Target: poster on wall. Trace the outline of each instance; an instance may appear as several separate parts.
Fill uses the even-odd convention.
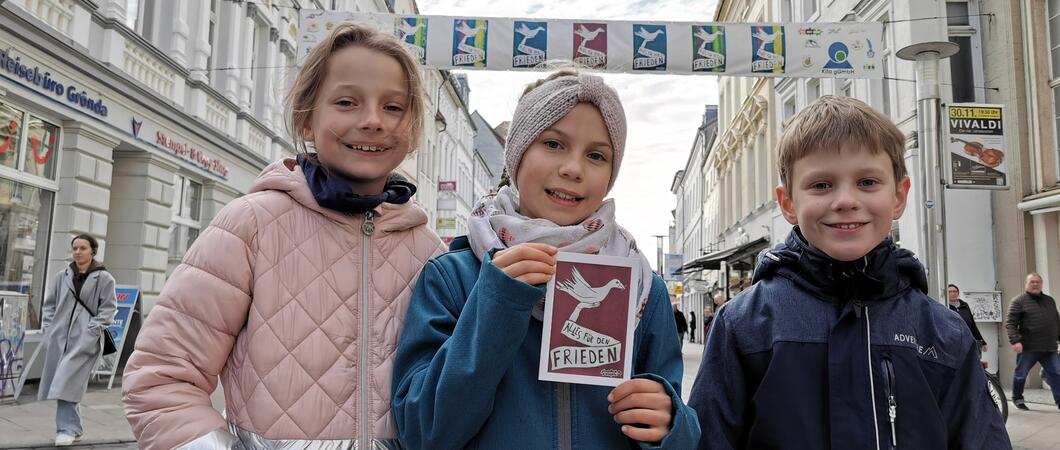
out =
[[[23,359],[27,318],[28,298],[26,294],[7,291],[0,291],[0,398],[15,395],[17,383],[24,370]]]
[[[879,22],[799,23],[746,23],[599,21],[557,19],[378,14],[335,11],[305,10],[300,13],[298,63],[338,25],[347,22],[364,23],[397,37],[423,66],[436,69],[521,70],[550,70],[546,60],[569,60],[596,70],[617,73],[685,74],[772,77],[853,78],[882,79],[882,55],[875,50],[882,41],[883,24]]]
[[[1008,189],[1006,151],[1005,138],[1002,105],[970,104],[950,104],[945,107],[946,133],[943,139],[943,146],[948,161],[946,183],[948,188],[981,189]]]
[[[557,262],[555,276],[548,282],[546,291],[539,373],[539,380],[596,385],[615,386],[631,378],[634,323],[637,308],[636,293],[638,289],[634,275],[636,259],[560,252],[556,257]]]
[[[683,265],[683,254],[668,254],[664,254],[664,281],[680,281],[682,278],[680,272]]]
[[[972,313],[973,317],[976,322],[1003,322],[1003,317],[1001,291],[996,291],[974,292],[970,291],[963,293],[963,299],[969,306]]]
[[[119,368],[117,367],[122,354],[128,332],[130,320],[135,312],[135,308],[139,295],[139,289],[132,286],[116,286],[117,309],[115,316],[108,328],[113,337],[117,351],[113,354],[101,356],[92,375],[109,377],[108,390],[112,387],[115,376]]]

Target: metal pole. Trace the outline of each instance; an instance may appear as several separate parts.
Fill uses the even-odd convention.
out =
[[[942,184],[940,114],[939,83],[938,77],[939,61],[956,53],[960,47],[950,42],[929,42],[911,45],[900,50],[897,57],[915,62],[917,97],[917,128],[920,176],[917,184],[922,200],[923,219],[920,225],[921,256],[928,272],[928,295],[940,300],[945,299],[944,290],[947,283],[944,194]]]
[[[663,235],[653,235],[657,240],[657,271],[661,276],[665,278],[665,273],[663,265],[663,238],[667,236]]]

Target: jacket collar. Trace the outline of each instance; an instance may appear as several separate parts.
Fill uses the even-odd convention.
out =
[[[319,213],[335,221],[350,226],[356,225],[362,216],[340,212],[321,206],[314,197],[303,171],[295,159],[287,158],[272,163],[263,170],[249,192],[278,191],[287,194],[295,201],[306,208]],[[385,234],[407,230],[427,223],[427,215],[422,209],[411,201],[401,204],[383,203],[373,208],[376,233]]]
[[[777,275],[790,279],[798,286],[820,299],[838,303],[856,300],[864,302],[887,300],[913,287],[926,294],[927,285],[924,268],[909,251],[899,247],[888,237],[862,258],[848,262],[835,260],[809,244],[802,235],[799,228],[795,227],[785,241],[759,257],[754,277],[755,281]]]

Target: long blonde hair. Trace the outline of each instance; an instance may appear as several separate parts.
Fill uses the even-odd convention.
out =
[[[306,143],[301,133],[309,126],[317,96],[327,74],[327,65],[332,55],[343,48],[356,46],[375,51],[395,59],[401,67],[407,81],[408,102],[398,132],[407,131],[410,152],[415,150],[420,144],[425,109],[422,82],[419,73],[419,67],[404,45],[394,37],[360,24],[345,23],[337,26],[327,38],[309,52],[285,99],[286,114],[288,118],[288,130],[297,148],[306,154]]]

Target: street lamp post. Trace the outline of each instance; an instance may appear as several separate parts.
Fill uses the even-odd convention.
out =
[[[917,98],[917,138],[920,155],[919,161],[920,175],[918,185],[922,197],[921,210],[924,215],[919,227],[921,254],[928,271],[928,295],[940,300],[946,298],[944,291],[947,282],[944,197],[941,161],[940,105],[938,72],[940,59],[947,58],[959,52],[959,45],[949,42],[925,42],[904,47],[896,53],[899,58],[915,62]]]
[[[665,274],[663,266],[663,240],[667,235],[653,235],[657,241],[657,272],[662,276]]]

